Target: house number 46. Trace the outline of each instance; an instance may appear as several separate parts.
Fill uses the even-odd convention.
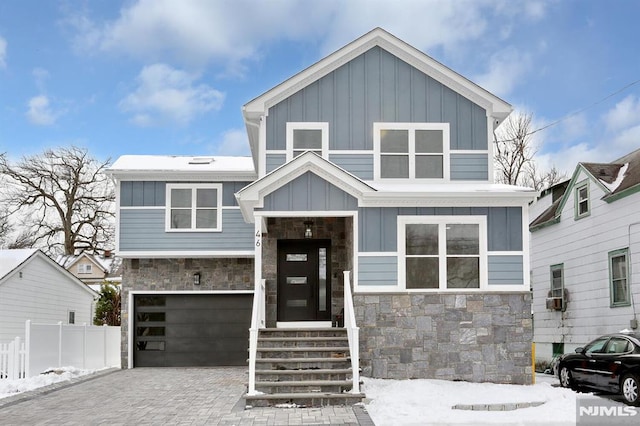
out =
[[[261,245],[261,232],[262,231],[258,230],[255,235],[255,245],[256,247],[260,247]]]

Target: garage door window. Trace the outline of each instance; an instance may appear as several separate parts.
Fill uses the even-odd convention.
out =
[[[166,296],[141,296],[136,299],[136,342],[135,346],[137,351],[164,351],[166,347],[165,337],[166,331],[165,325],[166,315],[165,309],[166,301]]]

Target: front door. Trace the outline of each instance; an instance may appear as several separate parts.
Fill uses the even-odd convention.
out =
[[[330,251],[330,240],[278,240],[278,270],[277,309],[278,321],[282,322],[293,321],[324,321],[331,320]]]

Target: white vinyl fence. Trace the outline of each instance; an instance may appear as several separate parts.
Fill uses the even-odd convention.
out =
[[[82,369],[99,369],[107,367],[120,367],[120,327],[52,324],[34,324],[27,320],[25,327],[25,341],[21,342],[19,338],[8,344],[0,344],[0,378],[22,378],[35,376],[49,369],[70,366]]]

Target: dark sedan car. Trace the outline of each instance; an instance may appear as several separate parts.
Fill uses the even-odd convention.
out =
[[[557,371],[561,386],[576,389],[587,389],[620,394],[629,405],[640,405],[639,389],[640,377],[640,333],[618,333],[599,337],[582,348],[576,348],[575,353],[565,354],[559,359]]]

